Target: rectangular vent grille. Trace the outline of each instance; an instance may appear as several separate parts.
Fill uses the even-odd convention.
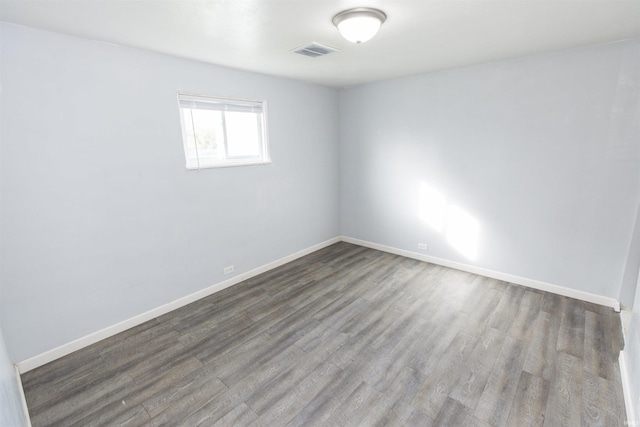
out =
[[[339,51],[338,49],[334,48],[314,42],[313,43],[293,49],[292,52],[314,58],[317,57],[326,55],[333,52]]]

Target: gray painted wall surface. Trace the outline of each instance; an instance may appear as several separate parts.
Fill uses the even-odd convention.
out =
[[[2,335],[2,331],[0,326],[0,426],[9,427],[15,427],[27,425],[21,402],[20,391],[17,384],[16,374],[5,345],[4,339]]]
[[[640,97],[640,40],[628,41],[433,73],[355,87],[340,92],[341,206],[341,234],[418,253],[418,242],[428,243],[430,255],[618,299],[639,199]]]
[[[242,273],[339,235],[339,169],[338,165],[337,90],[254,73],[250,73],[11,25],[2,26],[2,249],[2,323],[12,361],[20,361],[227,279],[223,274],[224,266],[235,265],[235,273]],[[186,171],[176,96],[177,91],[267,100],[272,165]]]
[[[0,320],[0,426],[12,427],[28,425],[22,406],[21,399],[21,392],[17,383],[16,373],[13,362],[12,362],[7,349],[3,333],[2,323]],[[0,307],[1,307],[3,288],[2,282],[0,278]],[[1,182],[1,160],[2,152],[0,149],[0,184]],[[0,86],[0,96],[3,90]],[[0,222],[0,229],[3,227]]]
[[[636,216],[631,240],[624,271],[619,299],[621,303],[627,307],[633,307],[634,299],[637,289],[638,273],[640,270],[640,204],[636,210]]]
[[[634,406],[636,417],[640,417],[640,281],[638,281],[635,296],[635,301],[633,306],[632,317],[624,350],[628,371],[628,377],[630,381],[631,395],[631,400]],[[640,418],[635,421],[636,425],[640,424]]]

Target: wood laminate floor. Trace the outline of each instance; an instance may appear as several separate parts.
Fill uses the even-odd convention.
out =
[[[338,243],[24,374],[22,378],[33,426],[151,425],[362,426],[374,425],[459,426],[624,426],[623,397],[617,359],[622,343],[619,317],[612,309],[345,243]]]

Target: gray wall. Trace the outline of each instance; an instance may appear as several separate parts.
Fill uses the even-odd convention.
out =
[[[5,345],[1,327],[0,328],[0,425],[6,427],[23,426],[27,425],[21,402],[20,391],[17,384],[16,374]]]
[[[638,277],[638,273],[640,270],[640,204],[636,210],[636,216],[631,240],[624,271],[623,279],[622,279],[620,296],[619,300],[627,307],[634,307],[633,304],[637,286]]]
[[[638,274],[640,263],[640,206],[639,206],[636,216],[634,232],[627,260],[621,295],[621,300],[624,300],[623,292],[627,297],[635,295],[635,301],[628,306],[632,307],[631,319],[627,333],[624,351],[625,355],[625,360],[628,372],[627,375],[630,382],[630,397],[636,417],[640,417],[640,281]],[[629,291],[629,285],[635,278],[635,282]]]
[[[633,305],[632,317],[628,332],[624,350],[630,384],[631,394],[630,398],[633,403],[636,417],[640,417],[640,281],[638,281],[635,294],[635,301]],[[640,420],[636,420],[638,423]]]
[[[618,299],[639,200],[640,40],[628,41],[433,73],[360,86],[340,92],[341,224],[343,235],[417,252],[418,242],[428,243],[430,255]]]
[[[2,25],[2,207],[2,281],[4,288],[1,308],[6,342],[13,361],[20,361],[227,279],[222,273],[224,266],[235,265],[235,273],[242,273],[339,235],[337,91],[333,89],[200,63],[11,25]],[[272,165],[186,171],[176,96],[177,91],[267,100]]]
[[[17,383],[16,372],[12,361],[7,350],[2,327],[2,323],[0,320],[0,426],[12,427],[28,425],[22,406],[21,397],[21,392]],[[0,307],[1,307],[3,287],[0,279]],[[1,155],[2,153],[0,149],[0,171],[1,173]],[[0,96],[3,90],[0,86]],[[3,225],[0,222],[0,230]],[[2,174],[0,173],[0,184]]]

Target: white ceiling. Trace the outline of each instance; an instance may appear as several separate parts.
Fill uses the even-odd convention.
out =
[[[361,0],[217,0],[211,1],[169,0],[0,0],[0,20],[7,22],[228,66],[337,87],[341,87],[435,70],[481,63],[586,45],[640,37],[640,0],[623,1],[611,0]],[[377,36],[367,43],[356,45],[343,40],[331,22],[332,16],[345,9],[360,6],[377,7],[389,16]],[[290,50],[313,41],[339,48],[340,52],[317,58],[311,58],[291,53]]]

